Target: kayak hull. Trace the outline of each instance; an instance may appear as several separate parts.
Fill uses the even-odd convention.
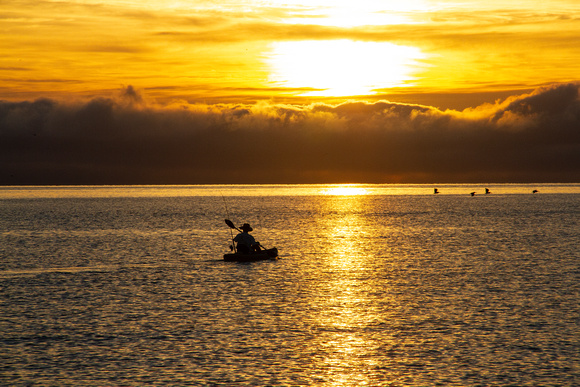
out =
[[[278,256],[278,252],[276,248],[264,250],[250,253],[237,253],[239,252],[234,253],[224,254],[224,260],[226,261],[245,262],[249,262],[265,260],[275,260]]]

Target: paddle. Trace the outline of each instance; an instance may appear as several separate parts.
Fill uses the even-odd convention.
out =
[[[231,228],[236,230],[240,232],[243,232],[240,229],[235,226],[231,220],[227,219],[225,219],[225,223]]]
[[[237,231],[242,232],[242,230],[241,230],[235,226],[231,220],[227,219],[225,219],[225,223],[231,228],[237,230]],[[259,246],[265,250],[269,250],[268,249],[259,243],[258,244]]]

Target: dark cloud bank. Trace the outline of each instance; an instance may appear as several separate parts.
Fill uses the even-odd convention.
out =
[[[82,103],[65,103],[44,99],[28,102],[0,102],[0,184],[145,184],[370,182],[374,183],[519,182],[580,182],[580,104],[578,83],[539,89],[532,93],[461,111],[441,111],[431,107],[387,102],[297,106],[260,103],[253,105],[206,105],[158,106],[147,103],[129,86],[119,98],[101,98]]]

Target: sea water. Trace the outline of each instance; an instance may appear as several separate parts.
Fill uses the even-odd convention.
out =
[[[274,385],[359,386],[580,386],[580,185],[494,185],[486,196],[483,186],[455,185],[426,186],[410,185],[284,186],[32,187],[0,187],[0,384],[13,386]],[[280,260],[249,263],[223,262],[235,231],[226,227],[226,217],[238,225],[247,222],[254,228],[253,234],[265,247],[278,247]]]

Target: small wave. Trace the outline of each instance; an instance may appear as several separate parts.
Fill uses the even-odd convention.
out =
[[[69,273],[92,272],[112,272],[129,269],[157,268],[161,266],[158,264],[134,264],[132,265],[105,265],[87,266],[65,267],[37,268],[6,270],[0,270],[0,278],[5,277],[32,276],[41,274],[58,273]]]

